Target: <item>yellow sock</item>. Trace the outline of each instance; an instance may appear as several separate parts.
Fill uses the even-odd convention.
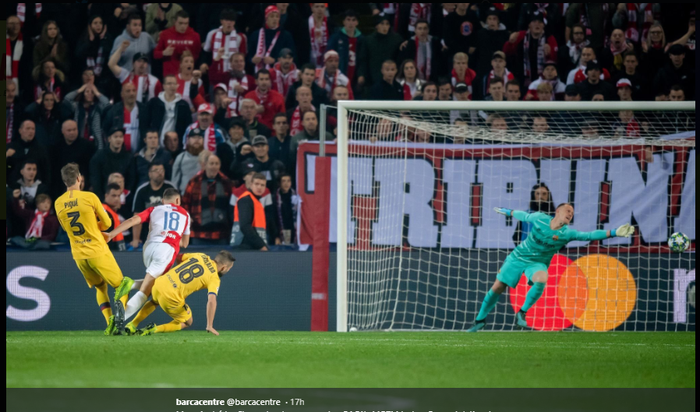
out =
[[[158,325],[156,331],[156,333],[162,333],[173,332],[181,330],[181,323],[178,321],[173,321],[167,324]]]
[[[129,298],[128,294],[119,299],[122,303],[124,308],[126,309],[127,303],[127,302]]]
[[[99,286],[95,286],[97,302],[104,317],[108,325],[109,319],[112,315],[112,312],[110,304],[110,299],[108,293],[108,289],[107,284],[103,282],[103,284]]]
[[[147,301],[131,322],[135,328],[147,317],[155,310],[156,306],[151,300]]]

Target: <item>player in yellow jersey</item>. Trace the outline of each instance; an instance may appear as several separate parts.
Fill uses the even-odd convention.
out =
[[[108,324],[105,334],[112,335],[117,333],[109,299],[107,285],[111,286],[116,290],[115,301],[121,299],[125,305],[133,281],[129,277],[124,277],[105,241],[101,232],[109,229],[112,225],[111,219],[105,210],[100,200],[94,193],[81,191],[81,185],[84,179],[80,173],[78,165],[74,163],[69,163],[61,169],[61,176],[64,183],[67,187],[67,191],[55,201],[55,211],[62,228],[67,232],[73,257],[78,267],[90,288],[95,287],[97,295],[97,302]]]
[[[140,334],[143,336],[158,333],[179,331],[192,325],[193,321],[191,310],[185,301],[186,297],[195,292],[204,289],[208,289],[208,300],[206,312],[207,322],[206,331],[216,335],[220,334],[212,327],[217,304],[217,299],[220,283],[220,278],[233,267],[235,260],[229,251],[221,251],[213,259],[206,255],[201,253],[184,254],[180,263],[161,276],[156,279],[151,292],[151,300],[144,305],[133,321],[125,326],[127,334],[135,334],[137,325],[159,306],[174,320],[170,323],[159,325],[151,324]]]

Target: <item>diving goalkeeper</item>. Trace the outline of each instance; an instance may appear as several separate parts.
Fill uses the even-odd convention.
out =
[[[567,244],[572,241],[595,241],[615,237],[630,237],[634,232],[634,228],[627,223],[616,230],[608,231],[579,232],[568,227],[574,216],[574,207],[570,204],[566,203],[558,206],[554,218],[543,213],[529,213],[502,208],[495,208],[496,213],[513,217],[521,221],[531,223],[532,228],[527,239],[516,248],[506,259],[497,276],[497,280],[487,294],[474,324],[467,332],[476,332],[484,328],[486,318],[496,305],[501,295],[508,287],[515,288],[524,272],[531,287],[526,296],[525,302],[521,309],[516,315],[516,323],[518,327],[527,328],[526,316],[527,312],[538,300],[542,296],[548,277],[548,266],[554,255]]]

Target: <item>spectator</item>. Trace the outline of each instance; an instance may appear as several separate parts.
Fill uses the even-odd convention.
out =
[[[398,3],[369,3],[373,16],[385,16],[389,22],[394,22],[398,11]]]
[[[639,61],[637,56],[633,51],[625,53],[623,62],[624,68],[622,71],[615,72],[612,78],[615,83],[616,83],[622,79],[626,79],[630,81],[632,90],[632,100],[646,100],[650,94],[649,87],[649,83],[646,77],[641,74],[638,69]]]
[[[147,33],[143,33],[143,21],[141,15],[136,13],[128,14],[126,22],[126,27],[121,35],[115,38],[112,48],[112,55],[119,50],[121,54],[119,60],[115,63],[129,74],[133,68],[134,56],[138,54],[146,57],[150,56],[156,45],[152,37]],[[128,42],[123,50],[121,46],[124,42]]]
[[[296,89],[297,100],[297,104],[295,108],[291,109],[287,112],[287,116],[291,129],[290,134],[295,135],[303,130],[302,119],[305,112],[310,111],[316,111],[316,110],[312,103],[312,98],[311,89],[307,87],[302,86]]]
[[[532,119],[532,131],[540,135],[548,133],[550,129],[548,122],[547,117],[541,115],[539,116],[534,116]]]
[[[171,154],[171,158],[174,160],[183,150],[180,145],[180,140],[178,136],[177,132],[172,131],[165,133],[163,144],[164,148]]]
[[[415,36],[400,46],[404,49],[399,61],[404,61],[409,59],[413,60],[415,66],[418,74],[418,78],[424,81],[437,79],[438,75],[443,73],[442,62],[443,61],[441,40],[437,37],[431,36],[428,22],[424,20],[420,20],[416,23]]]
[[[641,128],[639,122],[634,117],[634,112],[630,110],[623,110],[619,112],[617,121],[613,124],[614,138],[636,139],[641,137]]]
[[[320,69],[316,69],[315,80],[317,85],[326,92],[326,99],[329,100],[332,96],[332,91],[338,86],[344,86],[348,87],[350,95],[350,99],[353,100],[350,82],[347,76],[339,71],[339,56],[336,51],[330,50],[324,54],[324,66]]]
[[[456,101],[462,102],[466,102],[471,100],[471,94],[468,87],[465,83],[457,83],[454,90],[454,96]],[[454,124],[455,120],[460,117],[465,118],[470,116],[470,111],[451,110],[450,113],[450,124]]]
[[[620,101],[632,101],[632,83],[627,79],[623,78],[623,79],[618,80],[616,84],[617,88],[617,93]]]
[[[30,250],[46,250],[50,249],[50,245],[55,239],[58,233],[59,224],[55,214],[51,210],[52,202],[51,198],[46,194],[41,194],[37,196],[35,207],[27,204],[19,197],[18,190],[15,190],[13,194],[15,198],[13,202],[13,210],[16,216],[23,221],[26,233],[23,237],[17,236],[11,239],[12,244],[19,247]]]
[[[79,127],[77,122],[73,120],[65,120],[62,125],[62,138],[51,148],[49,158],[51,166],[51,176],[60,176],[60,172],[61,168],[69,163],[74,163],[78,165],[81,174],[87,182],[90,182],[90,164],[92,156],[96,153],[96,145],[86,138],[80,138],[79,133]],[[55,198],[63,194],[65,187],[61,181],[57,180],[52,184],[51,194]]]
[[[291,175],[285,173],[280,176],[279,188],[274,193],[274,200],[277,213],[277,225],[280,235],[275,244],[288,245],[292,245],[296,243],[296,227],[298,208],[301,202],[300,198],[292,187],[292,182]]]
[[[523,3],[518,24],[518,30],[526,30],[533,18],[538,17],[542,17],[545,24],[547,33],[556,36],[562,32],[562,14],[557,3]]]
[[[446,78],[441,78],[438,83],[438,101],[449,101],[453,100],[452,95],[453,87],[450,80]]]
[[[246,74],[245,69],[245,55],[242,53],[235,53],[231,55],[229,62],[231,70],[222,72],[220,62],[223,57],[224,52],[220,49],[216,52],[209,76],[210,82],[215,83],[222,83],[227,86],[228,97],[232,100],[229,104],[226,116],[228,118],[235,117],[240,115],[240,105],[241,101],[250,90],[255,83],[255,79],[251,76]]]
[[[130,46],[128,41],[123,41],[113,53],[109,60],[108,65],[111,71],[121,84],[131,83],[137,88],[137,101],[145,104],[151,99],[157,97],[162,90],[162,85],[159,79],[149,73],[150,68],[148,55],[141,53],[137,53],[133,55],[131,65],[132,69],[128,70],[124,67],[120,67],[118,63],[125,52]]]
[[[124,147],[127,152],[136,153],[140,148],[141,137],[145,134],[149,124],[148,110],[146,104],[137,101],[137,89],[133,83],[127,82],[122,85],[121,97],[122,101],[114,104],[107,110],[104,116],[104,129],[109,130],[120,129],[124,131]]]
[[[261,68],[256,74],[256,89],[246,94],[245,98],[253,100],[257,106],[256,110],[258,114],[259,121],[269,129],[272,125],[272,120],[277,112],[286,112],[284,99],[281,94],[271,89],[270,71]]]
[[[486,24],[483,30],[479,30],[477,37],[477,41],[478,47],[475,55],[477,64],[476,71],[479,78],[483,79],[491,69],[492,73],[489,78],[497,76],[503,78],[506,83],[510,80],[508,77],[513,75],[506,70],[506,59],[505,54],[501,51],[504,44],[508,41],[510,34],[500,22],[500,16],[497,9],[491,8],[487,13],[486,20]],[[481,85],[483,92],[480,98],[486,95],[489,85],[486,81],[482,81]],[[503,60],[494,65],[494,59],[502,59]],[[493,70],[498,73],[494,75]]]
[[[34,67],[40,66],[45,62],[50,60],[55,64],[57,69],[65,73],[69,72],[70,64],[68,54],[68,46],[61,35],[60,29],[54,20],[49,20],[44,23],[41,35],[34,47],[33,54],[33,59]]]
[[[134,214],[138,214],[151,207],[157,206],[161,204],[163,195],[166,189],[174,188],[171,182],[165,179],[165,165],[156,161],[149,164],[148,173],[148,180],[142,184],[135,190],[132,210]],[[145,240],[148,231],[142,231],[142,224],[133,226],[133,237],[131,245],[134,249],[138,248]],[[157,133],[152,133],[153,141],[157,141]]]
[[[403,86],[396,81],[395,77],[397,73],[396,63],[391,60],[387,60],[383,63],[381,72],[382,74],[382,81],[375,83],[370,92],[370,96],[371,100],[404,100]]]
[[[545,183],[539,183],[532,188],[529,210],[526,212],[531,213],[535,213],[540,212],[552,216],[555,211],[555,207],[552,198],[551,192]],[[518,221],[513,238],[513,240],[516,246],[520,245],[527,238],[533,227],[532,223]]]
[[[66,95],[64,102],[71,105],[77,127],[78,137],[86,140],[90,142],[99,150],[103,149],[105,142],[104,133],[102,127],[102,115],[109,105],[109,99],[105,96],[101,94],[93,82],[85,84],[81,88]]]
[[[454,55],[453,62],[453,68],[451,74],[451,80],[453,88],[456,87],[457,83],[465,83],[469,89],[469,93],[473,94],[473,83],[476,77],[476,72],[468,67],[469,60],[468,55],[460,52]]]
[[[240,116],[245,122],[246,134],[248,138],[252,140],[252,138],[260,134],[271,138],[271,130],[265,125],[258,121],[257,114],[257,108],[258,106],[255,100],[246,98],[241,101],[240,108]]]
[[[30,84],[30,77],[33,67],[33,57],[28,48],[25,52],[25,47],[31,46],[31,41],[25,43],[22,31],[22,25],[20,19],[16,16],[12,15],[7,17],[6,26],[7,26],[6,39],[5,74],[6,80],[15,82],[16,91],[23,90]]]
[[[228,128],[228,132],[230,137],[229,141],[233,148],[236,158],[239,154],[243,143],[249,142],[249,140],[246,136],[247,130],[246,123],[245,119],[240,117],[236,118],[232,118],[229,122]]]
[[[224,244],[229,235],[231,228],[230,213],[227,209],[232,192],[232,182],[220,171],[221,163],[217,156],[211,155],[207,160],[204,169],[195,175],[188,184],[182,200],[182,206],[189,212],[192,219],[191,230],[192,245],[205,245]]]
[[[121,204],[121,209],[127,216],[131,214],[131,204],[128,204],[126,200],[133,193],[125,187],[125,180],[124,175],[118,172],[114,172],[108,176],[107,185],[116,184],[121,190],[120,200]]]
[[[35,138],[36,128],[35,123],[30,120],[25,120],[20,124],[19,133],[20,138],[10,143],[7,147],[6,155],[7,173],[8,181],[16,181],[20,176],[20,170],[26,159],[34,159],[38,167],[38,178],[41,180],[50,184],[50,173],[48,156],[45,147],[38,143]]]
[[[17,86],[15,82],[11,81],[6,81],[6,143],[8,144],[18,138],[18,132],[19,126],[22,120],[26,115],[24,106],[17,96]]]
[[[127,172],[132,153],[124,147],[124,130],[118,125],[109,131],[108,146],[104,149],[97,151],[90,161],[90,185],[94,193],[103,193],[109,176],[113,173],[117,172],[124,176]]]
[[[660,120],[656,122],[658,124],[657,128],[658,128],[657,132],[663,134],[671,134],[683,132],[694,131],[695,129],[695,115],[680,111],[663,112]],[[686,96],[684,90],[680,85],[675,85],[669,90],[668,101],[686,101]]]
[[[54,93],[50,92],[44,92],[39,102],[30,104],[26,109],[26,113],[28,118],[34,121],[36,128],[36,139],[38,143],[45,147],[50,146],[58,140],[60,133],[60,129],[62,122],[70,117],[70,106],[61,104]]]
[[[581,133],[581,126],[584,122],[585,116],[585,112],[563,111],[556,111],[552,117],[551,123],[555,131],[561,133],[575,135]],[[581,101],[581,97],[578,85],[567,85],[565,91],[565,95],[564,100],[568,102],[576,102]]]
[[[33,100],[37,101],[42,98],[43,93],[49,92],[54,93],[59,102],[61,100],[65,92],[65,76],[63,72],[57,69],[54,61],[49,58],[41,63],[40,66],[35,67],[32,73],[35,85],[33,95]]]
[[[484,100],[489,101],[505,101],[504,79],[498,77],[494,77],[496,78],[490,79],[489,92]]]
[[[173,3],[151,3],[146,10],[146,32],[151,35],[156,42],[158,42],[160,33],[174,26],[175,24],[178,13],[183,10],[179,4]]]
[[[488,96],[490,88],[490,82],[495,78],[500,78],[503,84],[501,85],[504,87],[511,81],[515,79],[514,75],[506,68],[506,58],[505,53],[499,50],[499,51],[494,52],[491,58],[491,64],[492,70],[483,78],[482,83],[484,88],[482,96]]]
[[[318,127],[318,118],[315,112],[307,111],[302,118],[304,130],[303,131],[292,136],[292,139],[290,143],[290,160],[288,164],[292,165],[291,170],[296,170],[296,157],[299,144],[305,141],[320,141],[320,131]],[[326,142],[329,142],[334,140],[333,134],[324,131]]]
[[[570,71],[578,67],[585,66],[585,62],[581,62],[581,58],[584,48],[590,45],[590,41],[586,37],[586,29],[582,24],[578,23],[571,28],[571,39],[566,44],[566,48],[561,48],[559,61],[563,69]]]
[[[594,95],[601,94],[606,101],[615,99],[615,88],[607,82],[601,81],[601,68],[599,64],[591,60],[587,65],[586,74],[587,80],[578,84],[581,96],[583,101],[592,101]]]
[[[517,79],[513,79],[506,84],[506,101],[521,101],[521,95],[520,84]]]
[[[567,77],[567,85],[576,84],[580,83],[586,80],[586,68],[589,62],[597,62],[596,57],[596,53],[592,47],[587,46],[583,48],[580,60],[580,66],[570,71]],[[606,68],[602,68],[601,76],[601,80],[608,80],[611,78],[610,74]]]
[[[542,76],[537,80],[531,83],[529,90],[525,97],[525,100],[538,100],[542,101],[559,100],[564,100],[566,85],[559,80],[556,64],[552,62],[547,62],[542,73]],[[548,99],[543,100],[542,98],[538,97],[539,86],[543,84],[548,84],[550,87]]]
[[[9,186],[14,189],[18,189],[20,192],[19,198],[24,202],[29,209],[34,209],[37,204],[35,200],[40,195],[49,193],[49,186],[37,178],[37,162],[29,157],[24,163],[20,171],[20,178]]]
[[[668,101],[669,99],[669,97],[667,91],[662,90],[655,92],[655,101]]]
[[[418,76],[418,72],[416,66],[415,61],[411,59],[407,59],[403,61],[399,70],[398,80],[403,88],[403,92],[404,100],[413,100],[414,97],[420,93],[423,81]]]
[[[201,42],[199,34],[192,29],[189,24],[190,21],[189,14],[183,10],[176,13],[175,23],[172,27],[161,32],[157,45],[154,51],[154,58],[158,60],[163,60],[163,76],[176,75],[179,71],[181,59],[185,50],[191,53],[194,61],[198,60],[201,49]]]
[[[265,10],[265,27],[254,31],[248,38],[247,52],[249,61],[254,65],[256,74],[260,69],[269,69],[275,62],[281,51],[286,48],[291,49],[294,54],[295,47],[294,42],[290,33],[280,27],[280,10],[274,5],[270,5]]]
[[[220,74],[232,71],[231,58],[235,53],[241,53],[243,57],[243,68],[245,64],[244,56],[247,52],[247,38],[244,32],[241,33],[237,32],[236,27],[237,14],[235,10],[229,9],[225,9],[220,16],[221,27],[212,30],[207,34],[203,49],[206,54],[206,61],[212,65],[218,65],[217,70]],[[218,60],[212,60],[212,55],[218,55]],[[205,71],[211,68],[208,64],[204,67]]]
[[[677,40],[671,44],[673,45],[677,44],[686,48],[687,61],[691,66],[691,67],[695,68],[695,47],[696,43],[695,32],[695,11],[693,10],[690,15],[688,25],[688,29],[687,33]]]
[[[123,191],[119,185],[115,183],[112,183],[107,185],[105,190],[103,206],[105,210],[110,216],[113,222],[113,227],[117,227],[126,220],[123,216],[118,213],[122,206],[121,198]],[[130,236],[131,232],[127,230],[127,231],[118,234],[108,245],[110,249],[122,251],[126,250],[125,236]]]
[[[530,83],[536,80],[541,75],[544,68],[544,64],[548,60],[556,61],[558,50],[558,45],[556,39],[552,35],[547,36],[544,31],[545,25],[542,15],[536,15],[531,19],[528,31],[521,31],[512,33],[508,41],[504,46],[503,50],[506,55],[515,57],[517,63],[522,62],[522,67],[518,64],[511,66],[516,77],[523,80],[525,87],[529,87]]]
[[[618,3],[617,10],[612,19],[612,23],[616,30],[621,30],[624,36],[632,42],[637,45],[647,40],[649,30],[654,21],[654,12],[658,13],[658,3]]]
[[[187,136],[187,143],[184,151],[177,156],[173,165],[172,178],[172,182],[175,187],[180,193],[184,193],[189,182],[202,168],[199,161],[199,156],[204,150],[204,132],[198,128],[193,128]]]
[[[454,124],[454,126],[459,130],[454,136],[448,137],[447,141],[453,144],[465,144],[472,142],[466,138],[469,132],[469,126],[467,120],[460,118],[456,118]]]
[[[609,48],[604,48],[601,53],[600,62],[602,66],[612,72],[623,70],[624,56],[625,52],[634,52],[634,45],[625,39],[625,33],[620,29],[614,29],[610,38],[610,44]]]
[[[380,118],[377,122],[374,132],[374,134],[370,135],[368,140],[373,143],[378,141],[383,142],[401,141],[403,137],[403,133],[400,133],[397,129],[397,125],[388,119],[384,118]]]
[[[663,27],[660,23],[656,22],[649,28],[649,35],[646,41],[642,43],[642,65],[645,69],[648,77],[651,78],[657,74],[667,63],[668,59],[666,55],[667,47],[667,41]]]
[[[183,135],[183,146],[187,144],[187,137],[193,129],[198,128],[202,130],[204,137],[204,148],[212,152],[216,152],[218,146],[226,141],[226,136],[224,130],[218,125],[213,122],[213,105],[205,103],[200,105],[197,112],[197,122],[193,123],[188,127]]]
[[[320,69],[324,66],[326,54],[330,36],[334,31],[334,26],[331,20],[329,20],[326,14],[326,3],[311,3],[312,13],[308,20],[308,27],[310,35],[310,44],[311,48],[310,63],[315,65],[316,69]]]
[[[403,41],[401,36],[391,31],[390,21],[388,17],[379,15],[375,17],[375,23],[376,31],[365,39],[365,47],[360,50],[360,55],[358,58],[359,69],[358,76],[359,74],[358,82],[367,84],[368,87],[381,83],[383,78],[382,69],[385,61],[389,59],[394,61],[398,58],[399,48]]]
[[[279,93],[286,99],[289,90],[294,83],[298,81],[299,77],[299,71],[294,64],[294,58],[291,49],[283,49],[280,53],[278,60],[270,71],[272,89]]]
[[[498,114],[491,114],[488,118],[486,122],[491,131],[497,136],[503,136],[505,132],[509,130],[507,122],[505,118]]]
[[[458,53],[463,53],[469,55],[473,55],[476,50],[478,33],[480,31],[481,25],[477,14],[469,8],[470,3],[457,3],[455,10],[445,18],[443,36],[444,42],[447,48],[446,52],[448,57],[451,58]]]
[[[105,73],[105,64],[109,58],[114,39],[109,33],[100,15],[91,15],[88,20],[87,27],[75,45],[75,57],[78,64],[77,71],[74,67],[74,73],[79,73],[89,69],[94,73],[95,81],[104,90],[108,90],[109,80]]]
[[[205,92],[201,78],[202,74],[200,70],[194,70],[195,58],[189,50],[185,50],[182,54],[180,60],[179,72],[177,75],[178,87],[177,91],[189,105],[192,113],[202,104],[207,103],[204,98]]]
[[[672,86],[677,84],[682,86],[686,96],[691,100],[694,100],[695,86],[695,72],[685,60],[686,54],[686,49],[680,45],[674,45],[669,48],[668,53],[670,60],[662,70],[658,72],[654,81],[654,88],[656,91],[669,89]]]
[[[436,82],[428,81],[423,84],[419,94],[415,96],[413,100],[426,101],[436,101],[438,96],[438,90]]]
[[[669,96],[668,94],[668,100],[671,101],[685,101],[685,93],[683,88],[678,85],[675,85],[670,88]]]
[[[150,128],[159,131],[160,141],[160,145],[163,146],[166,134],[170,132],[174,132],[179,136],[184,136],[187,128],[191,123],[192,118],[189,106],[177,92],[178,86],[177,78],[171,75],[164,78],[164,91],[148,102],[148,107],[151,121]]]
[[[586,30],[586,35],[590,41],[590,45],[597,50],[602,48],[605,42],[605,38],[609,32],[607,28],[610,12],[609,7],[609,3],[575,3],[570,5],[566,12],[566,21],[565,40],[568,42],[571,38],[573,26],[578,23],[582,24]]]
[[[235,207],[234,214],[234,226],[240,229],[234,231],[231,238],[231,246],[254,250],[267,251],[267,244],[268,220],[266,217],[265,208],[261,202],[266,190],[266,181],[265,176],[259,173],[255,173],[252,177],[251,181],[250,188],[238,197]],[[270,223],[275,223],[273,219]]]
[[[363,86],[365,82],[364,78],[358,78],[359,66],[358,56],[360,55],[360,50],[364,48],[364,44],[365,38],[357,28],[358,22],[357,14],[352,10],[347,10],[343,15],[343,28],[338,31],[331,36],[328,43],[328,49],[336,51],[339,56],[339,70],[343,73],[345,73],[353,87]]]
[[[295,107],[297,103],[296,100],[296,89],[302,86],[309,87],[312,91],[312,101],[317,110],[320,108],[320,105],[328,102],[327,91],[317,85],[315,81],[316,75],[316,71],[315,66],[309,64],[302,67],[300,75],[300,80],[296,82],[289,88],[285,103],[285,107]]]
[[[263,136],[256,136],[252,141],[255,158],[252,162],[256,171],[266,176],[268,188],[273,193],[277,188],[281,175],[286,172],[285,164],[279,160],[269,157],[269,150],[268,139]]]
[[[129,176],[134,180],[134,184],[128,185],[131,187],[138,187],[149,180],[149,169],[152,164],[159,164],[163,165],[165,173],[164,175],[166,180],[170,180],[172,175],[171,160],[171,156],[164,148],[159,145],[160,140],[158,131],[155,129],[151,129],[144,135],[144,146],[131,160]]]
[[[416,34],[417,21],[424,20],[429,22],[433,20],[433,15],[439,13],[441,8],[441,4],[421,3],[399,3],[397,9],[397,15],[394,21],[394,30],[405,39],[409,39]]]
[[[594,94],[591,100],[592,101],[596,102],[597,101],[605,101],[605,95],[602,93],[597,93],[595,94]]]
[[[274,117],[273,128],[275,132],[275,136],[268,139],[269,151],[269,156],[274,159],[279,160],[283,162],[287,171],[292,172],[289,162],[291,138],[289,124],[286,114],[279,113]]]

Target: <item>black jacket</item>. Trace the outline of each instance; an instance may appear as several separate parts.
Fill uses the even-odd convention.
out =
[[[40,144],[36,138],[29,142],[25,142],[20,138],[7,145],[7,150],[11,149],[15,151],[13,155],[6,158],[7,166],[7,173],[8,181],[15,181],[21,177],[20,171],[25,160],[32,159],[37,162],[37,179],[46,184],[51,184],[50,164],[48,154],[48,148]]]
[[[247,249],[259,250],[268,245],[266,240],[260,237],[253,226],[254,216],[254,205],[250,195],[238,200],[236,207],[238,211],[240,229],[244,236],[241,247]],[[279,236],[275,216],[275,205],[271,202],[268,206],[264,206],[266,223],[266,231],[269,238],[273,239]]]
[[[375,84],[370,90],[370,94],[369,96],[370,100],[404,100],[403,87],[395,79],[391,85],[382,79],[381,81]]]
[[[438,77],[447,74],[442,53],[442,46],[441,41],[438,37],[433,36],[430,43],[432,47],[431,65],[431,73],[428,80],[437,81]],[[407,45],[400,54],[399,62],[402,62],[407,59],[415,60],[417,56],[417,50],[415,39],[408,39]]]
[[[312,85],[312,104],[316,107],[317,111],[320,109],[320,104],[328,104],[328,96],[326,91],[314,82]],[[296,90],[302,85],[301,81],[297,81],[290,86],[286,99],[285,104],[285,108],[296,108],[298,104],[296,97]]]
[[[180,139],[178,139],[179,142],[183,140],[182,138],[189,125],[192,124],[192,115],[189,106],[185,101],[181,99],[175,105],[175,131]],[[153,97],[148,103],[148,109],[150,121],[149,129],[153,129],[161,131],[165,121],[165,103],[158,97]],[[160,139],[164,139],[162,135]]]
[[[114,104],[108,108],[104,114],[103,123],[103,129],[105,132],[105,136],[109,136],[109,132],[114,127],[123,127],[124,121],[124,103],[120,101],[120,102]],[[139,113],[139,133],[140,137],[137,148],[133,151],[139,151],[143,146],[143,137],[145,136],[150,124],[149,119],[148,106],[145,104],[140,102],[136,102]]]
[[[123,147],[119,153],[115,153],[108,147],[97,152],[90,162],[90,183],[93,192],[99,195],[104,194],[104,189],[107,184],[107,181],[110,174],[117,172],[121,173],[125,178],[125,183],[129,178],[127,172],[130,161],[133,155]],[[134,188],[128,188],[130,191]]]
[[[594,95],[599,94],[603,94],[605,101],[612,101],[619,100],[616,92],[616,88],[606,81],[601,80],[595,85],[591,84],[587,81],[584,81],[578,84],[578,88],[581,95],[581,101],[591,101]]]
[[[61,168],[69,163],[75,163],[79,165],[80,172],[85,178],[86,184],[90,184],[90,162],[96,150],[94,143],[82,138],[77,138],[72,144],[68,145],[63,137],[51,148],[50,154],[51,168],[51,175],[57,177],[51,185],[51,193],[54,200],[65,191],[65,186],[59,177]],[[98,197],[102,198],[103,193],[96,193]]]

